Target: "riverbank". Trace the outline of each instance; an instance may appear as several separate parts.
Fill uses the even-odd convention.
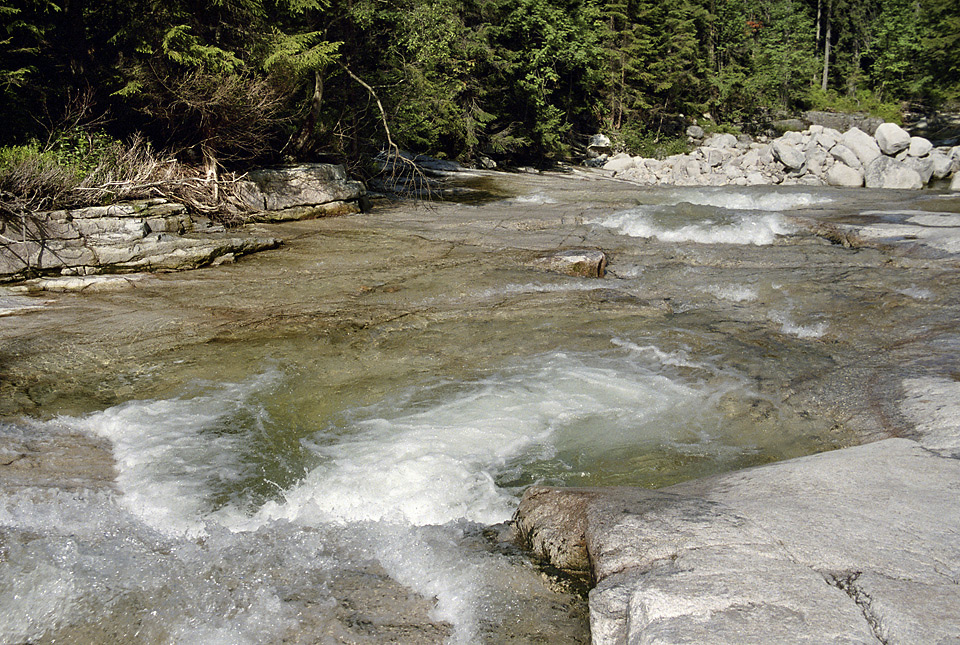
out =
[[[788,185],[831,186],[853,188],[919,189],[933,182],[945,181],[953,191],[960,191],[960,146],[935,147],[928,139],[911,135],[897,124],[880,122],[867,132],[855,126],[843,131],[814,124],[802,130],[789,131],[777,138],[760,137],[757,141],[747,135],[715,134],[705,138],[704,131],[696,125],[688,129],[688,138],[695,148],[691,153],[674,155],[662,160],[641,158],[624,153],[609,156],[610,141],[600,134],[591,141],[594,158],[586,160],[589,166],[600,167],[618,177],[644,185],[716,186]]]
[[[585,608],[570,591],[559,592],[506,541],[504,529],[527,486],[664,488],[735,472],[746,468],[850,454],[841,449],[913,432],[914,408],[950,384],[956,370],[959,267],[950,244],[960,209],[953,195],[926,192],[837,190],[801,188],[660,188],[652,190],[578,171],[562,175],[476,173],[462,181],[464,203],[398,204],[348,217],[251,226],[251,235],[283,239],[283,247],[198,271],[145,276],[122,290],[16,296],[24,307],[0,319],[0,404],[4,422],[0,517],[11,555],[0,566],[3,579],[44,591],[45,605],[2,597],[3,634],[41,643],[69,636],[95,643],[113,635],[134,642],[145,633],[175,640],[206,632],[236,642],[365,638],[374,642],[501,642],[547,634],[553,642],[585,642]],[[605,277],[576,277],[557,272],[547,259],[573,251],[605,252]],[[696,494],[759,525],[767,514],[697,490]],[[884,540],[862,553],[900,548]]]

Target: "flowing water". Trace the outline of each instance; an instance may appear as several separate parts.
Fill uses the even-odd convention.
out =
[[[956,375],[957,261],[943,234],[927,238],[904,226],[912,220],[932,229],[958,218],[960,199],[938,194],[812,189],[644,189],[587,175],[543,176],[485,174],[462,181],[472,191],[460,202],[384,204],[367,215],[258,227],[285,240],[285,247],[219,267],[142,279],[126,292],[3,297],[0,341],[0,641],[15,643],[184,643],[587,642],[586,601],[569,583],[539,568],[509,541],[508,521],[526,485],[657,486],[909,431],[898,409],[904,377]],[[603,249],[611,259],[605,279],[576,278],[537,270],[536,258],[566,248]],[[841,237],[845,225],[870,228],[876,234]]]

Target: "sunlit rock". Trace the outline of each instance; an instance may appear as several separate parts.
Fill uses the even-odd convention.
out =
[[[608,170],[616,172],[620,172],[635,167],[635,160],[628,154],[624,153],[620,153],[610,158],[603,166],[603,170]]]
[[[905,164],[887,156],[880,156],[866,166],[864,174],[864,184],[868,188],[905,189],[919,189],[923,187],[923,182],[919,173]]]
[[[592,250],[565,250],[546,256],[538,258],[531,263],[538,268],[564,274],[581,277],[601,278],[605,276],[607,261],[606,255],[602,251]]]
[[[910,143],[907,149],[910,156],[915,157],[922,157],[931,153],[933,146],[929,140],[922,137],[914,136],[910,138]]]
[[[882,152],[875,138],[867,134],[858,128],[854,127],[846,131],[841,137],[839,143],[843,144],[854,152],[864,167],[868,165],[875,159],[881,156]]]
[[[247,174],[247,178],[237,184],[242,200],[247,207],[255,211],[281,211],[292,208],[317,206],[337,202],[357,202],[366,192],[361,182],[349,180],[343,166],[331,164],[307,164],[298,166],[255,170]]]
[[[654,491],[639,489],[528,489],[515,518],[527,543],[539,556],[579,565],[586,559],[597,584],[590,594],[591,630],[595,643],[648,642],[734,643],[739,642],[946,642],[960,637],[960,595],[954,582],[955,568],[942,566],[960,558],[953,525],[942,518],[960,516],[960,501],[951,491],[960,484],[960,461],[938,456],[911,440],[893,439],[685,483]]]
[[[828,185],[842,187],[859,187],[863,186],[864,180],[863,173],[859,170],[851,167],[841,162],[837,162],[826,172],[826,178]]]
[[[880,149],[884,154],[891,155],[895,155],[903,150],[907,149],[911,143],[911,137],[905,130],[896,124],[887,122],[882,124],[878,127],[874,136]]]

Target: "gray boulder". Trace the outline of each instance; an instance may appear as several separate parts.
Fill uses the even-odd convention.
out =
[[[623,153],[619,153],[612,157],[603,165],[603,169],[608,171],[621,172],[629,169],[635,167],[635,161],[629,154]]]
[[[779,139],[785,142],[797,146],[802,146],[805,138],[803,133],[799,131],[788,131],[783,134]]]
[[[307,164],[296,166],[255,170],[247,174],[247,179],[237,184],[244,204],[253,211],[277,211],[294,208],[316,206],[337,202],[357,202],[365,193],[365,188],[361,182],[349,180],[343,166],[331,164]]]
[[[862,169],[863,165],[858,156],[854,151],[845,145],[837,143],[834,147],[830,149],[830,154],[837,160],[850,167],[858,170]]]
[[[875,138],[855,127],[846,131],[840,138],[839,142],[854,152],[858,158],[863,167],[867,166],[874,160],[882,155],[881,150]]]
[[[833,159],[828,152],[817,146],[813,146],[805,153],[805,166],[808,173],[818,176],[822,176],[833,164]]]
[[[587,148],[587,153],[588,157],[595,158],[601,157],[609,154],[612,150],[612,142],[606,135],[600,134],[596,134],[589,137]]]
[[[929,156],[933,163],[933,177],[937,179],[942,179],[948,177],[953,170],[953,161],[949,156],[938,150],[934,150]]]
[[[875,138],[882,152],[888,155],[895,155],[901,151],[906,149],[910,146],[911,140],[909,133],[899,126],[893,123],[887,123],[882,124],[878,127],[875,134]]]
[[[708,147],[705,146],[700,148],[700,153],[702,156],[708,167],[713,168],[721,165],[724,160],[724,154],[720,149]]]
[[[954,192],[960,192],[960,172],[955,172],[952,178],[950,185],[950,190]]]
[[[918,157],[908,156],[903,162],[906,166],[917,171],[921,178],[922,184],[927,184],[930,180],[934,171],[934,161],[929,156],[925,157]]]
[[[735,148],[738,142],[737,137],[731,134],[723,133],[719,133],[711,136],[705,140],[703,144],[705,147],[720,148]]]
[[[922,137],[914,136],[910,138],[910,143],[907,149],[910,156],[915,157],[923,157],[931,153],[934,145],[927,139]]]
[[[760,153],[758,149],[754,148],[749,148],[738,160],[738,164],[742,169],[747,170],[755,169],[760,164]]]
[[[840,187],[862,187],[864,183],[864,176],[860,169],[855,169],[841,162],[837,162],[826,172],[826,180],[828,185]]]
[[[806,160],[805,156],[796,146],[781,139],[778,139],[773,142],[773,150],[774,158],[782,163],[787,169],[795,171],[799,170],[803,167]]]
[[[690,125],[686,130],[686,135],[690,138],[696,140],[700,140],[705,136],[705,132],[700,126],[696,125]]]
[[[897,160],[886,156],[881,156],[866,166],[864,174],[864,183],[867,188],[908,189],[919,189],[923,187],[923,182],[921,176],[916,170]]]
[[[815,136],[814,139],[816,144],[829,152],[837,143],[840,137],[839,133],[831,129],[825,129]]]

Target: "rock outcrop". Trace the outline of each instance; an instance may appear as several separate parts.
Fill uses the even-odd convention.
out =
[[[596,585],[590,593],[591,630],[594,644],[645,643],[960,643],[960,524],[960,500],[954,492],[960,488],[960,384],[945,378],[924,377],[904,380],[900,410],[914,425],[913,439],[896,438],[688,482],[655,491],[629,488],[567,489],[539,487],[528,488],[515,516],[516,529],[527,547],[559,568],[589,571]]]
[[[306,164],[297,166],[263,169],[250,172],[237,186],[244,206],[256,214],[251,218],[258,221],[289,221],[360,212],[365,189],[361,182],[348,179],[344,166],[331,164]]]
[[[535,552],[560,567],[589,567],[596,584],[590,594],[591,630],[594,644],[635,643],[934,643],[960,640],[960,542],[956,540],[960,503],[953,491],[960,485],[960,461],[937,456],[910,439],[890,439],[873,444],[836,451],[652,491],[640,489],[529,489],[516,515],[518,530]]]
[[[162,199],[151,199],[104,206],[46,212],[25,221],[20,227],[8,223],[4,243],[0,248],[0,280],[14,280],[39,275],[81,276],[102,273],[121,273],[145,271],[176,271],[208,265],[225,256],[234,257],[279,246],[280,240],[229,233],[206,218],[191,216],[182,205],[169,203]]]
[[[589,165],[599,165],[619,178],[647,185],[723,186],[728,185],[794,184],[899,189],[918,189],[935,179],[944,179],[960,172],[960,147],[934,148],[931,142],[921,137],[912,137],[898,125],[882,122],[873,136],[855,126],[843,132],[815,124],[803,131],[789,131],[771,141],[727,134],[716,134],[706,138],[698,148],[689,154],[675,155],[661,161],[631,156],[625,153],[588,160]],[[691,141],[702,141],[689,135]]]
[[[242,255],[279,246],[279,239],[252,236],[236,231],[228,231],[206,218],[190,214],[184,206],[159,199],[150,199],[103,206],[39,213],[21,222],[7,222],[0,231],[3,235],[0,251],[0,280],[10,281],[41,275],[85,276],[94,274],[184,270],[230,260]],[[310,164],[298,166],[253,171],[237,184],[239,203],[233,206],[250,214],[247,220],[273,222],[359,212],[366,192],[362,182],[349,180],[342,165]]]

